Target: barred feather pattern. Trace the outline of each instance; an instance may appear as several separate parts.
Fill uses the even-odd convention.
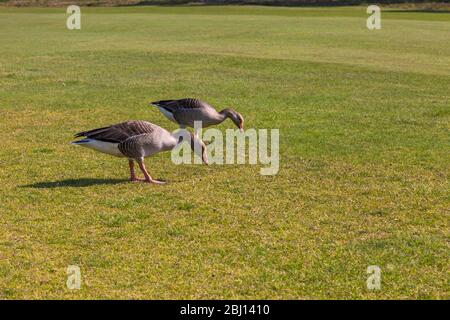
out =
[[[172,113],[178,110],[183,109],[190,109],[209,108],[213,108],[208,104],[200,100],[192,98],[183,98],[185,99],[173,100],[164,100],[153,102],[151,103],[157,106],[161,107]]]
[[[132,120],[109,126],[78,133],[74,137],[85,137],[108,142],[122,143],[131,137],[143,134],[149,134],[154,132],[157,126],[151,123],[145,121],[137,120]]]
[[[129,158],[135,159],[144,158],[147,154],[144,146],[153,144],[153,139],[151,134],[140,134],[142,135],[137,135],[129,138],[118,145],[120,152]]]

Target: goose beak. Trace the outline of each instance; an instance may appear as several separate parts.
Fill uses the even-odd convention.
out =
[[[240,125],[239,130],[242,134],[244,131],[244,130],[243,126],[241,126]]]

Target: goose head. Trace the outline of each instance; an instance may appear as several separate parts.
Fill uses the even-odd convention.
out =
[[[234,110],[235,109],[228,108],[223,110],[220,113],[224,114],[226,117],[230,118],[233,122],[239,129],[242,133],[244,130],[244,119],[241,114]]]

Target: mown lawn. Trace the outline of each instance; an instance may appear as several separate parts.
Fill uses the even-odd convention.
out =
[[[194,7],[82,8],[82,30],[67,31],[65,9],[24,9],[0,8],[0,247],[0,298],[153,298],[272,298],[277,299],[346,298],[450,298],[449,278],[450,70],[450,14],[382,12],[382,30],[368,31],[365,8],[281,8],[228,6],[224,7]],[[170,181],[164,186],[128,183],[128,162],[69,145],[75,132],[131,119],[145,119],[174,131],[176,126],[147,104],[152,100],[193,96],[209,101],[220,109],[230,105],[244,114],[247,128],[280,128],[280,170],[277,176],[260,176],[260,165],[173,165],[168,152],[146,160],[153,176]],[[382,290],[370,291],[366,288],[367,266],[378,265],[382,271]],[[80,291],[66,288],[66,266],[79,265],[83,277]],[[234,127],[229,120],[218,127],[222,130]]]

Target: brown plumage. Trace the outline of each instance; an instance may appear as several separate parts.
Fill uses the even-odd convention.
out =
[[[145,157],[146,152],[144,147],[147,145],[152,144],[154,139],[151,134],[146,133],[134,136],[133,136],[118,144],[118,148],[122,154],[129,158],[137,159]]]
[[[145,121],[137,120],[132,120],[109,126],[77,133],[75,136],[76,138],[81,137],[85,137],[108,142],[113,142],[120,143],[131,137],[142,134],[152,133],[157,126],[151,123]]]
[[[208,104],[200,100],[191,98],[182,98],[184,99],[172,100],[162,100],[154,102],[151,103],[155,105],[163,107],[165,109],[171,112],[175,112],[176,110],[185,109],[209,108],[213,107]]]
[[[79,145],[101,152],[120,157],[125,157],[129,159],[131,181],[141,181],[135,176],[134,165],[134,161],[138,162],[139,166],[145,177],[144,181],[152,183],[163,183],[150,177],[145,167],[144,158],[162,151],[168,151],[184,140],[179,137],[156,125],[149,122],[137,120],[138,121],[128,121],[113,125],[82,132],[75,134],[75,137],[86,137],[86,138],[72,142],[72,144]],[[205,145],[199,140],[191,135],[187,135],[191,142],[191,147],[202,159],[205,164],[207,164],[207,158]],[[202,148],[194,148],[199,144]]]
[[[197,99],[189,98],[174,100],[164,100],[152,102],[151,105],[155,106],[170,120],[180,125],[180,127],[195,127],[195,122],[201,122],[203,128],[213,125],[217,125],[225,120],[229,117],[242,132],[243,128],[244,120],[241,114],[232,109],[228,108],[222,110],[218,113],[212,106],[205,102]]]

